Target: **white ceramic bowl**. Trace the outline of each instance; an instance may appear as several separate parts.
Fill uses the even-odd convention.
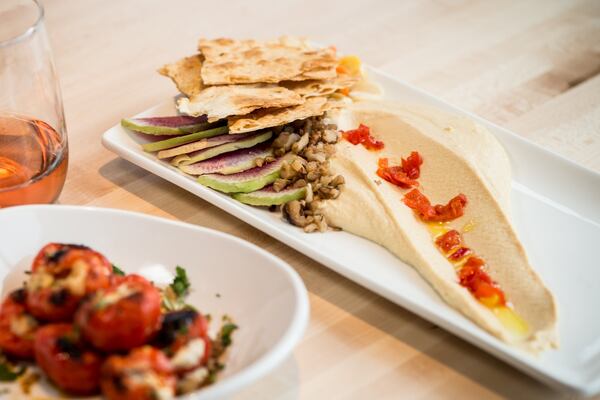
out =
[[[309,308],[306,290],[297,273],[286,263],[254,245],[229,235],[192,225],[119,210],[54,205],[50,206],[24,206],[0,210],[0,279],[3,283],[2,295],[21,284],[33,257],[42,246],[49,242],[60,242],[84,244],[99,251],[126,272],[137,272],[151,278],[159,284],[169,282],[176,265],[185,267],[192,283],[189,303],[212,316],[212,327],[216,328],[223,314],[230,315],[241,328],[234,333],[234,343],[229,352],[226,368],[216,383],[185,397],[196,399],[221,398],[232,394],[272,370],[288,356],[302,336],[308,322]],[[48,395],[56,394],[49,385],[36,385],[35,394]],[[21,390],[14,384],[13,391]]]

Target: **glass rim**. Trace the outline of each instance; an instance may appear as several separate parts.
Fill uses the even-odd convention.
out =
[[[38,13],[36,20],[23,31],[17,35],[9,38],[5,40],[0,40],[0,48],[8,46],[25,40],[34,34],[38,30],[44,19],[45,12],[43,6],[39,0],[29,0],[36,5]]]

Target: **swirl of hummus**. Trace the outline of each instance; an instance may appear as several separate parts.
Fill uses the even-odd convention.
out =
[[[373,136],[386,144],[382,151],[371,151],[343,140],[337,146],[337,153],[330,163],[334,173],[343,175],[347,183],[339,198],[325,203],[324,214],[330,224],[382,245],[400,259],[416,268],[445,301],[481,327],[502,340],[534,352],[557,346],[556,320],[557,314],[554,297],[530,264],[525,250],[518,238],[510,219],[511,174],[508,156],[493,135],[470,119],[427,108],[374,101],[362,101],[354,104],[332,116],[341,130],[355,129],[360,123],[368,126]],[[382,180],[376,173],[378,158],[387,157],[396,164],[412,151],[418,151],[423,158],[419,187],[434,204],[444,204],[457,193],[464,193],[469,201],[463,216],[448,223],[448,228],[460,231],[469,247],[485,260],[488,273],[504,292],[510,308],[510,315],[498,312],[479,301],[458,281],[456,268],[435,246],[430,227],[401,201],[407,190]]]

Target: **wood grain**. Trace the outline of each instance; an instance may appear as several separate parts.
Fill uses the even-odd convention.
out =
[[[362,59],[465,109],[471,110],[585,166],[600,171],[600,1],[590,0],[477,1],[471,0],[409,1],[319,1],[315,0],[265,1],[128,0],[124,1],[82,0],[44,0],[50,37],[63,90],[71,152],[70,172],[59,203],[121,208],[167,217],[224,231],[253,242],[289,262],[302,276],[310,293],[312,315],[307,334],[290,358],[279,370],[244,391],[236,399],[397,398],[507,398],[550,399],[569,398],[569,394],[556,392],[448,333],[355,284],[187,192],[120,159],[101,147],[100,134],[126,116],[131,116],[176,94],[171,82],[154,72],[163,64],[194,52],[197,38],[223,36],[268,38],[283,34],[306,35],[319,42],[336,45],[342,52],[360,55]]]

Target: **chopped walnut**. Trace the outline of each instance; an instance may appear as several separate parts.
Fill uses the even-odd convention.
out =
[[[302,136],[297,142],[293,143],[291,149],[293,153],[297,154],[299,153],[308,145],[309,141],[309,135],[306,131]]]
[[[302,137],[296,133],[285,132],[285,128],[273,142],[273,146],[277,151],[282,149],[286,152],[291,149],[293,144],[297,142]]]
[[[307,219],[304,215],[303,209],[301,204],[299,200],[294,200],[285,204],[282,208],[283,216],[291,223],[296,226],[303,227],[307,225],[308,223]]]
[[[335,187],[345,184],[345,180],[343,176],[342,175],[338,175],[331,181],[331,185]]]
[[[287,179],[285,179],[277,178],[273,184],[273,188],[275,192],[278,192],[282,190],[288,185],[290,181]]]
[[[273,131],[278,135],[272,143],[274,155],[279,158],[290,151],[298,156],[291,161],[283,163],[280,172],[280,176],[273,184],[273,189],[278,192],[287,187],[294,188],[306,187],[306,194],[304,200],[288,202],[281,207],[283,216],[294,225],[301,227],[307,232],[323,232],[327,230],[327,223],[322,213],[323,200],[335,199],[339,196],[345,182],[341,175],[334,176],[331,172],[328,159],[335,155],[335,145],[340,137],[335,124],[325,124],[322,117],[313,117],[303,120],[295,121]],[[256,162],[263,165],[275,159],[266,157]]]
[[[338,140],[338,132],[334,130],[330,129],[323,131],[322,138],[325,143],[332,144],[336,143]]]
[[[306,191],[305,202],[309,204],[313,201],[314,197],[314,194],[312,186],[309,182],[307,185],[306,183]]]
[[[293,189],[294,188],[299,188],[307,186],[307,184],[306,180],[302,179],[300,179],[296,181],[292,184]]]

